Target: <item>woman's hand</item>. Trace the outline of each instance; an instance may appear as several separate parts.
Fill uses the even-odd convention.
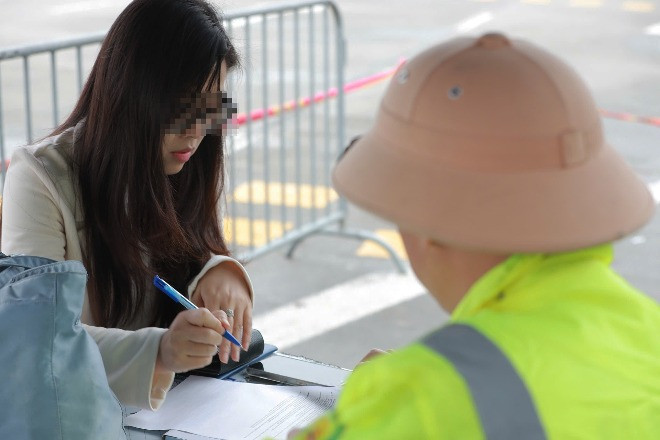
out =
[[[218,351],[218,347],[224,340],[222,334],[230,325],[226,315],[222,311],[212,314],[208,309],[202,309],[182,311],[178,314],[168,329],[161,338],[156,364],[156,368],[175,372],[184,372],[193,369],[203,367],[211,363],[213,357]]]
[[[227,314],[231,326],[229,330],[242,344],[245,349],[249,346],[252,328],[252,304],[248,285],[240,268],[233,261],[225,261],[210,269],[199,281],[191,298],[192,302],[200,307],[204,307],[212,311],[221,310]],[[233,361],[239,361],[240,347],[231,344],[228,340],[224,339],[219,350],[219,360],[224,363],[228,362],[230,351]]]

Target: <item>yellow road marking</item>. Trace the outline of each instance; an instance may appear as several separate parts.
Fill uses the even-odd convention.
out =
[[[268,243],[268,238],[272,240],[283,236],[286,231],[290,230],[293,226],[293,222],[287,222],[283,225],[280,221],[272,221],[269,223],[263,220],[254,220],[252,224],[252,242],[250,239],[250,222],[248,218],[225,218],[223,225],[224,232],[227,242],[242,246],[262,246]],[[267,234],[268,230],[270,233],[270,238]],[[233,235],[235,229],[236,236]]]
[[[268,239],[273,240],[283,236],[285,232],[293,228],[293,222],[287,222],[283,225],[280,221],[271,221],[270,224],[263,220],[254,220],[252,224],[252,242],[250,239],[250,222],[248,218],[233,218],[229,217],[224,219],[223,227],[226,240],[234,245],[243,246],[247,247],[251,245],[257,247],[262,246],[268,243]],[[407,255],[400,237],[397,231],[390,229],[377,229],[375,234],[392,246],[397,254],[403,259],[407,259]],[[390,257],[386,250],[381,246],[370,240],[365,240],[356,252],[357,256],[364,257],[388,259]],[[269,226],[270,236],[266,234]],[[235,231],[236,236],[233,235]]]
[[[603,4],[602,0],[571,0],[569,4],[572,7],[590,8],[594,8],[601,7]]]
[[[234,200],[240,203],[250,203],[250,190],[252,202],[256,204],[268,204],[272,206],[280,206],[295,207],[299,206],[306,209],[323,209],[330,203],[338,199],[337,193],[332,189],[322,185],[313,186],[306,184],[297,185],[293,183],[286,183],[283,185],[278,182],[271,182],[267,185],[265,181],[255,180],[249,183],[244,183],[238,186],[233,194]]]
[[[407,259],[407,255],[400,237],[397,231],[390,229],[379,229],[374,232],[377,235],[393,247],[399,256],[403,259]],[[386,250],[381,246],[370,240],[365,240],[356,252],[357,256],[376,258],[382,258],[386,259],[390,257]]]
[[[653,2],[647,1],[625,1],[622,5],[622,9],[627,11],[636,12],[650,12],[654,10],[655,6]]]
[[[622,3],[621,8],[626,11],[633,12],[639,12],[644,13],[653,11],[656,9],[653,1],[643,0],[629,0]],[[603,0],[570,0],[568,4],[572,7],[581,8],[598,8],[603,6]],[[536,5],[548,5],[554,0],[519,0],[521,4]],[[482,3],[494,3],[499,0],[472,0],[473,2]]]

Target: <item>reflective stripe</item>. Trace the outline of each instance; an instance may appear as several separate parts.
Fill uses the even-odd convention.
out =
[[[460,324],[451,324],[425,337],[422,342],[451,362],[456,369],[464,378],[469,388],[479,416],[486,438],[490,440],[505,439],[545,439],[546,435],[538,417],[534,404],[525,385],[508,359],[491,341],[471,326]]]

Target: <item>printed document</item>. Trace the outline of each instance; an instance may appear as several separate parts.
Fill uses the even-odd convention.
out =
[[[284,440],[291,429],[306,426],[326,411],[333,407],[339,393],[339,387],[305,386],[278,386],[229,381],[197,376],[190,376],[169,392],[163,406],[156,412],[142,410],[125,418],[125,425],[150,430],[176,430],[213,438],[232,440],[253,440],[271,437]]]

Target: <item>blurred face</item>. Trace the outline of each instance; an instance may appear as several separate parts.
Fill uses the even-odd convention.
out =
[[[400,234],[408,255],[411,266],[417,277],[441,306],[448,312],[453,311],[471,285],[481,273],[472,260],[466,258],[466,254],[462,251],[433,241],[428,238],[419,236],[415,234],[400,230]],[[473,268],[477,271],[474,275]]]
[[[183,98],[183,111],[165,130],[163,141],[162,150],[164,168],[167,175],[177,174],[196,152],[205,135],[209,133],[219,133],[229,117],[231,109],[226,94],[216,87],[196,95]],[[224,60],[221,65],[220,83],[224,89],[226,75],[226,65]]]
[[[431,249],[429,240],[406,231],[400,229],[399,232],[410,262],[412,268],[415,274],[420,281],[446,310],[447,308],[446,301],[443,300],[443,293],[451,284],[452,273],[443,257],[442,252],[437,249]]]
[[[410,263],[417,277],[447,312],[453,311],[474,283],[489,270],[507,259],[509,255],[466,250],[437,242],[400,229],[400,234],[409,257]]]

